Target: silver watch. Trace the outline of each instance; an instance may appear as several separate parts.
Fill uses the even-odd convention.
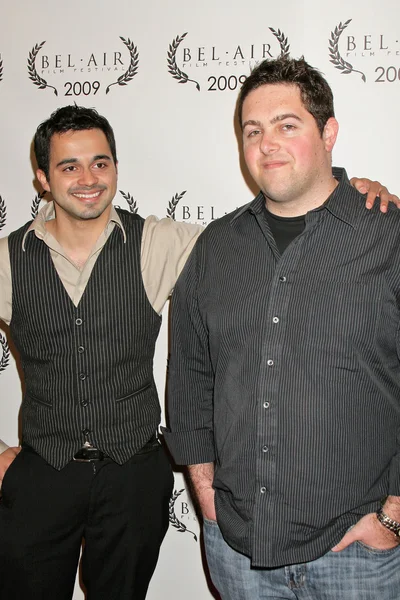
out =
[[[385,527],[394,533],[399,540],[400,540],[400,523],[392,519],[383,512],[383,507],[379,508],[376,514],[377,516],[378,521]]]

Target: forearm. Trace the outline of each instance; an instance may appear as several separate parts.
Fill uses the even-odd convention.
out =
[[[400,522],[400,496],[388,496],[383,506],[383,510],[385,514],[395,521]]]
[[[201,511],[204,517],[212,520],[216,520],[214,497],[215,493],[213,487],[212,487],[214,475],[214,463],[205,463],[203,464],[188,465],[188,469],[190,478],[193,489]]]
[[[190,479],[194,490],[196,494],[196,496],[200,496],[204,491],[208,491],[212,486],[214,475],[214,463],[205,463],[201,464],[189,465],[188,468]]]

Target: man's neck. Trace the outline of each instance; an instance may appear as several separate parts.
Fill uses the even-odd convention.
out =
[[[89,256],[99,237],[105,229],[109,220],[111,208],[105,211],[97,219],[83,220],[78,220],[59,210],[55,206],[55,218],[46,222],[46,228],[53,236],[62,247],[68,257],[77,267],[82,268]]]
[[[309,212],[322,206],[332,193],[339,183],[335,178],[331,177],[328,180],[319,182],[314,186],[312,190],[308,190],[305,194],[292,200],[284,201],[276,201],[266,196],[266,206],[269,212],[278,216],[287,218],[301,216],[306,214]]]

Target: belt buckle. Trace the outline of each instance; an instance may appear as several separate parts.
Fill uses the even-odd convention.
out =
[[[94,447],[85,444],[82,448],[80,448],[74,456],[72,461],[79,462],[87,462],[100,461],[104,460],[104,453],[100,450]]]

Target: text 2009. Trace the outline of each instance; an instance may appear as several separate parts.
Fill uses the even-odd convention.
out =
[[[390,66],[385,69],[384,67],[378,67],[375,69],[375,73],[379,73],[377,78],[376,78],[375,82],[392,82],[400,80],[400,69],[393,66]]]
[[[209,86],[208,91],[222,91],[229,90],[234,91],[243,84],[246,79],[245,75],[238,76],[232,75],[227,77],[225,76],[220,76],[218,77],[212,76],[208,78]]]
[[[90,81],[80,82],[78,81],[73,83],[71,82],[66,82],[63,87],[66,88],[65,96],[78,96],[83,95],[87,96],[91,94],[95,95],[100,88],[100,82],[98,81],[88,82]]]

